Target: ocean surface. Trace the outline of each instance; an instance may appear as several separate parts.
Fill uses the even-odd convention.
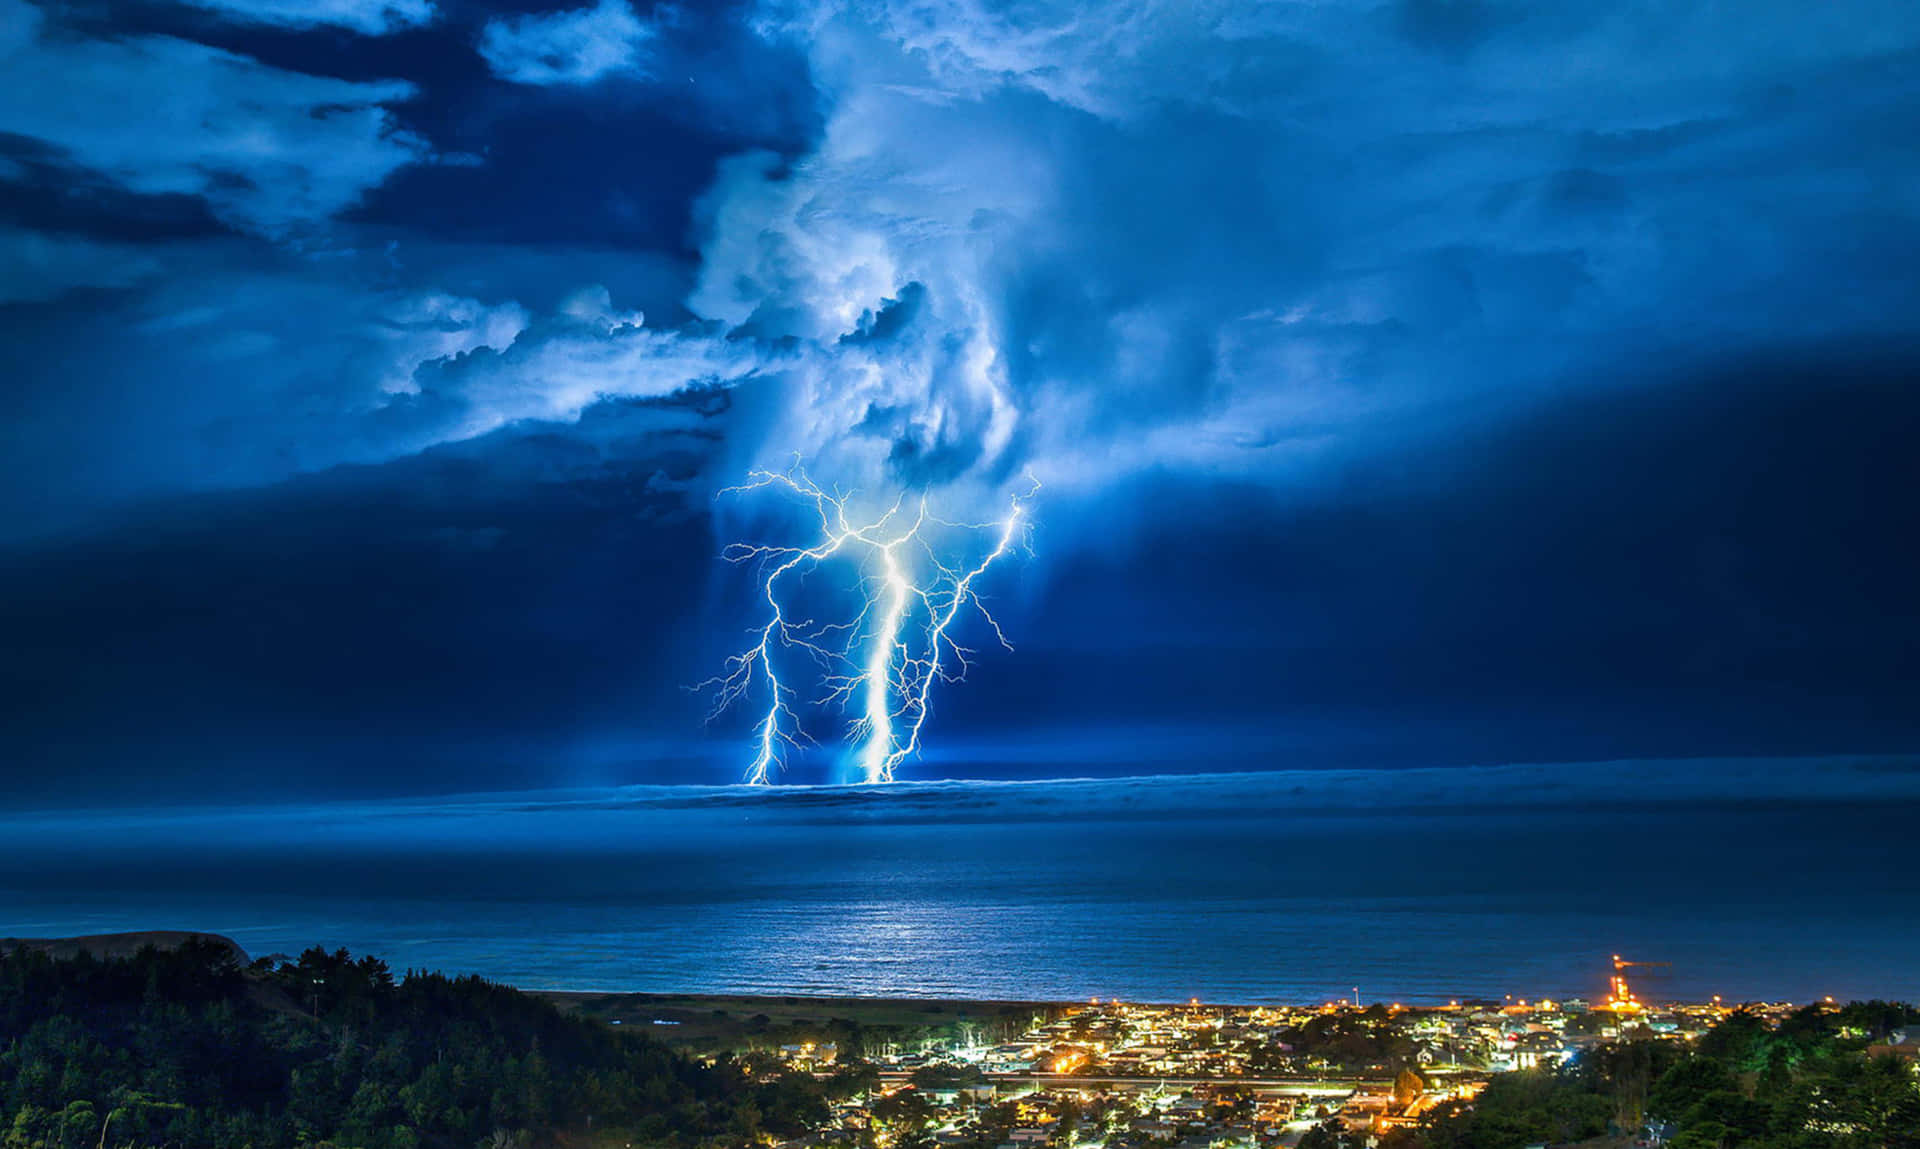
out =
[[[474,972],[526,987],[650,991],[1292,1002],[1347,996],[1406,1002],[1602,993],[1611,955],[1673,963],[1639,985],[1647,997],[1811,1000],[1818,996],[1920,998],[1920,761],[1862,758],[1812,761],[1643,762],[1455,769],[1234,774],[1091,781],[906,783],[884,788],[649,787],[356,804],[0,815],[0,936],[47,936],[143,929],[199,929],[230,935],[256,956],[319,944],[382,955],[397,968]]]

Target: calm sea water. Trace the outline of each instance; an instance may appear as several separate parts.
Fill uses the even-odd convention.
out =
[[[0,935],[38,936],[174,927],[224,932],[256,955],[320,944],[382,954],[397,967],[470,971],[529,987],[675,991],[1303,1002],[1347,994],[1413,1002],[1467,996],[1598,994],[1612,953],[1673,963],[1670,976],[1644,985],[1651,996],[1809,999],[1819,995],[1920,997],[1920,871],[1910,857],[1920,818],[1920,766],[1908,760],[1721,762],[1244,775],[1053,783],[954,783],[831,789],[652,788],[378,804],[166,812],[16,815],[0,821]]]

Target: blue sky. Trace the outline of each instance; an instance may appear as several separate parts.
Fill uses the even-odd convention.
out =
[[[1920,335],[1920,25],[1904,2],[1532,5],[1484,0],[1232,4],[915,2],[519,5],[383,0],[0,4],[0,329],[10,367],[0,445],[6,791],[35,801],[459,789],[732,778],[742,759],[740,715],[705,728],[698,683],[753,621],[751,587],[717,558],[727,540],[793,525],[719,491],[798,455],[821,480],[878,496],[920,490],[965,517],[1037,479],[1033,555],[994,574],[993,603],[1015,646],[939,697],[919,777],[1915,750],[1920,550],[1912,540]],[[796,780],[830,776],[826,753],[795,764]]]

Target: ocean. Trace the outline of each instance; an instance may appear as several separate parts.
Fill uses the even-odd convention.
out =
[[[228,934],[255,956],[319,945],[382,955],[395,967],[478,973],[524,987],[629,991],[1305,1003],[1346,996],[1421,1004],[1466,997],[1600,996],[1614,955],[1663,963],[1635,986],[1648,998],[1808,1001],[1820,996],[1920,998],[1920,763],[1902,758],[1804,761],[1701,761],[1173,776],[1111,780],[905,783],[887,787],[649,787],[294,806],[12,814],[0,819],[0,936],[50,936],[146,929],[196,929]]]

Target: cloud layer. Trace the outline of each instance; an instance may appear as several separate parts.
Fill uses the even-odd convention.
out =
[[[0,132],[34,143],[35,158],[102,176],[123,190],[143,196],[190,196],[202,199],[217,217],[245,230],[279,236],[346,210],[399,169],[429,156],[426,141],[399,128],[389,107],[414,95],[413,84],[391,80],[351,81],[284,70],[236,53],[170,36],[82,39],[47,26],[39,11],[20,0],[3,0],[0,19],[0,64],[10,78],[0,94]]]
[[[828,480],[874,488],[935,485],[989,493],[1030,470],[1051,488],[1094,495],[1133,474],[1170,469],[1292,484],[1333,456],[1382,448],[1569,390],[1618,386],[1733,349],[1899,333],[1911,318],[1916,166],[1892,124],[1918,116],[1916,35],[1891,3],[1672,12],[1646,3],[1575,15],[1499,3],[1170,4],[764,3],[735,15],[759,39],[803,55],[826,112],[821,134],[799,157],[746,149],[723,162],[693,214],[691,287],[680,300],[606,299],[605,315],[642,306],[660,320],[571,322],[553,288],[537,303],[508,282],[476,291],[402,270],[378,294],[402,312],[440,298],[521,320],[414,354],[409,323],[346,301],[376,263],[356,249],[339,265],[291,268],[294,281],[335,282],[339,310],[315,313],[328,339],[409,348],[339,378],[325,404],[342,417],[300,423],[299,467],[413,451],[525,419],[572,420],[595,400],[766,380],[755,442],[736,442],[731,465],[808,457]],[[33,9],[19,8],[5,51],[16,76],[0,124],[42,150],[26,159],[95,175],[139,197],[191,197],[231,228],[281,238],[336,221],[406,169],[433,158],[433,145],[393,111],[422,94],[416,82],[309,75],[173,36],[56,36]],[[651,54],[699,60],[672,17],[648,22],[622,0],[590,8],[488,18],[471,44],[499,79],[580,93],[550,115],[603,115],[622,101],[677,98],[648,76]],[[12,240],[18,298],[57,297],[62,283],[137,284],[150,258],[86,236]],[[374,33],[429,20],[430,8],[380,3],[303,10],[314,20]],[[286,24],[286,9],[221,0],[228,15]],[[626,95],[593,96],[586,88],[618,75]],[[271,480],[271,467],[212,470]],[[148,92],[125,114],[115,92]]]

